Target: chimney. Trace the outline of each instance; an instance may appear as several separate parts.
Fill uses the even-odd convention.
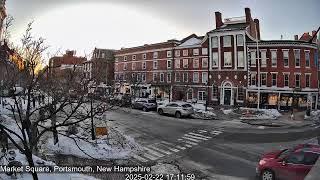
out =
[[[223,24],[222,20],[222,16],[220,12],[215,12],[215,16],[216,26],[217,29],[221,27]]]
[[[299,40],[299,39],[298,35],[294,35],[294,40]]]
[[[245,8],[245,9],[246,23],[250,23],[252,18],[251,17],[251,13],[250,8]]]
[[[260,29],[259,20],[258,19],[254,19],[254,21],[256,29],[257,34],[256,35],[259,40],[260,40]]]
[[[317,32],[318,31],[314,30],[312,32],[312,37],[314,37],[312,41],[312,42],[316,42],[317,40]]]

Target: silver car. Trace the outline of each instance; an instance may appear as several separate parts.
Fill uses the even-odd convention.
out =
[[[174,115],[176,118],[180,118],[184,116],[189,116],[194,113],[194,110],[191,104],[186,103],[182,103],[173,102],[163,105],[159,105],[157,108],[157,112],[161,115],[166,114],[170,115]]]

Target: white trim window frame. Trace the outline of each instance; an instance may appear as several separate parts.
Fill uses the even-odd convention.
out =
[[[266,49],[262,49],[260,50],[261,56],[260,55],[261,58],[261,67],[267,67],[267,50]]]
[[[215,36],[211,38],[211,48],[218,48],[219,44],[218,42],[219,40],[218,36]]]
[[[167,69],[172,69],[172,60],[167,60]]]
[[[142,82],[146,82],[146,73],[142,73]]]
[[[295,78],[295,86],[296,88],[300,88],[301,86],[301,73],[296,73],[294,74]],[[298,76],[298,80],[297,78]]]
[[[127,70],[127,63],[124,63],[123,68],[123,70]]]
[[[127,61],[127,56],[124,56],[123,60],[126,61]]]
[[[223,47],[231,47],[232,45],[231,39],[231,35],[226,35],[224,36],[223,37]]]
[[[144,69],[145,71],[146,67],[146,61],[143,61],[142,64],[142,69]]]
[[[157,73],[153,73],[153,81],[156,82],[157,80]]]
[[[194,58],[193,61],[193,68],[199,68],[199,58]]]
[[[294,54],[295,62],[295,66],[296,68],[300,68],[301,64],[300,49],[294,49]]]
[[[171,82],[171,72],[168,72],[167,75],[167,82]]]
[[[232,67],[232,52],[228,51],[224,52],[224,67]]]
[[[207,84],[208,78],[208,72],[202,72],[202,83],[203,83]]]
[[[202,63],[202,68],[208,68],[208,58],[203,58],[201,59]]]
[[[257,86],[257,82],[256,79],[257,73],[252,73],[251,71],[251,80],[250,85],[253,86]]]
[[[180,74],[181,73],[177,72],[175,74],[175,82],[180,82]]]
[[[135,70],[136,68],[136,62],[132,62],[132,70]]]
[[[193,49],[193,55],[195,56],[199,55],[199,49],[197,48],[195,49]]]
[[[183,52],[183,56],[188,56],[188,49],[184,49]]]
[[[251,63],[251,67],[256,67],[256,50],[251,50],[249,51],[250,53],[250,63],[251,61],[250,65]]]
[[[237,51],[237,67],[244,68],[244,63],[245,65],[244,58],[244,51]]]
[[[244,46],[244,36],[241,34],[237,34],[236,36],[237,46]]]
[[[206,91],[198,91],[198,100],[201,101],[206,101],[207,97],[206,96]]]
[[[180,50],[175,50],[175,57],[180,57]]]
[[[156,51],[157,52],[153,52],[153,58],[156,59],[158,58],[158,52]]]
[[[267,85],[267,73],[263,72],[264,73],[260,73],[260,78],[259,76],[260,80],[260,86],[266,87]]]
[[[289,50],[282,50],[283,54],[283,58],[284,66],[285,68],[289,68],[289,61],[290,63],[289,58]]]
[[[310,50],[306,50],[304,51],[305,55],[305,66],[306,68],[310,68],[311,67],[310,54]]]
[[[283,73],[284,83],[284,87],[290,87],[290,73]]]
[[[172,52],[173,51],[169,50],[167,52],[167,57],[172,57]]]
[[[212,66],[213,68],[217,68],[219,65],[219,53],[217,52],[212,52],[211,56],[212,56],[211,62],[212,60]]]
[[[271,83],[272,87],[277,87],[277,77],[278,77],[277,73],[272,72],[271,75]]]
[[[153,61],[153,69],[158,69],[158,61]]]
[[[310,88],[311,86],[311,73],[305,73],[305,86],[306,88]]]
[[[199,83],[199,72],[193,72],[193,82],[195,83]]]
[[[183,82],[188,82],[188,78],[190,78],[188,76],[188,72],[184,72],[183,75]]]
[[[208,48],[202,48],[202,55],[208,55]]]
[[[132,60],[136,60],[136,55],[132,55]]]
[[[189,59],[183,59],[183,68],[188,68],[189,66]]]
[[[142,56],[144,60],[146,59],[147,55],[145,52]]]
[[[192,100],[193,98],[193,89],[191,88],[190,87],[187,91],[187,100]],[[191,95],[191,96],[190,97],[190,95]]]
[[[272,49],[270,50],[271,54],[271,66],[273,67],[277,67],[277,50],[276,49]]]
[[[180,69],[181,67],[181,63],[180,65],[181,61],[180,59],[176,59],[175,62],[175,67],[176,69]]]
[[[165,73],[160,73],[160,82],[164,82],[165,79],[164,74]]]

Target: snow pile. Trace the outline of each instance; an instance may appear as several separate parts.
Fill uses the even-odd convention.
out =
[[[222,109],[223,113],[227,115],[233,112],[233,110],[231,109],[223,109],[223,111]]]
[[[265,120],[269,119],[272,120],[276,119],[281,116],[282,116],[277,109],[263,109],[247,108],[241,107],[240,109],[244,111],[244,113],[249,112],[249,114],[245,114],[244,116],[240,117],[240,119],[250,119],[261,120]]]
[[[277,109],[260,109],[260,112],[262,112],[267,115],[272,116],[276,118],[282,116]]]
[[[20,129],[21,125],[20,124],[18,125],[15,120],[7,115],[3,115],[5,114],[1,115],[0,116],[0,123],[6,127],[7,128],[14,132],[21,137],[22,137],[22,133]],[[14,141],[19,142],[21,141],[15,134],[11,133],[9,133],[10,135],[14,140]]]
[[[179,174],[180,172],[180,171],[177,166],[170,164],[159,163],[151,167],[151,174]]]
[[[310,119],[315,121],[319,121],[320,119],[320,110],[314,110],[316,111],[311,111],[310,115],[312,116],[308,117]]]
[[[55,146],[53,143],[53,138],[50,138],[45,145],[46,149],[45,151],[48,151],[52,153],[58,154],[71,155],[82,158],[94,158],[103,160],[114,159],[126,159],[138,152],[142,150],[141,146],[135,142],[133,138],[122,134],[115,129],[111,129],[108,136],[103,136],[99,137],[95,140],[88,139],[88,135],[84,136],[80,134],[75,135],[71,135],[70,137],[59,135],[59,141]]]

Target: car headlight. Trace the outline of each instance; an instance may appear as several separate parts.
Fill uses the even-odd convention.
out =
[[[267,163],[266,162],[265,160],[260,160],[259,163],[259,165],[263,165]]]

